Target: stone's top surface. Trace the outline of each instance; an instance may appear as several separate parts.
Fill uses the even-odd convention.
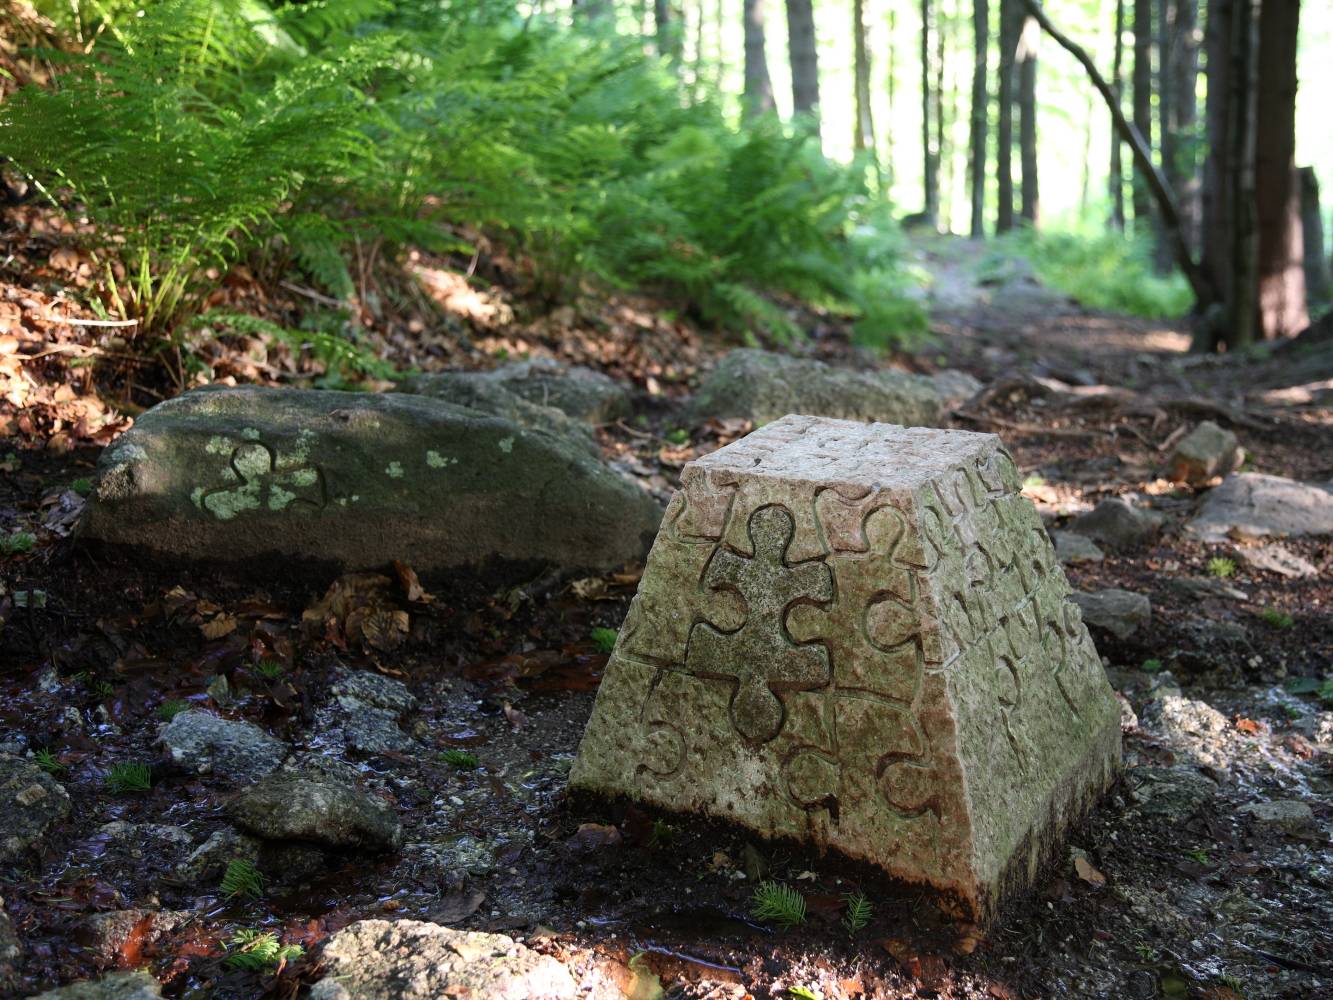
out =
[[[1253,538],[1333,534],[1333,483],[1325,484],[1304,483],[1277,476],[1257,473],[1233,473],[1206,494],[1195,518],[1186,526],[1206,541],[1220,542],[1234,536]]]
[[[946,474],[975,459],[979,450],[993,454],[1001,444],[995,435],[963,431],[893,425],[789,414],[722,448],[698,459],[694,464],[704,469],[803,481],[856,484],[875,489],[914,489],[931,479]]]

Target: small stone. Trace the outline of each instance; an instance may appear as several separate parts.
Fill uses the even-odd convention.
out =
[[[1256,473],[1233,473],[1205,495],[1196,515],[1186,527],[1205,541],[1216,543],[1236,539],[1333,534],[1333,490],[1327,485],[1308,484],[1281,477]]]
[[[287,746],[252,723],[225,719],[202,710],[187,710],[176,715],[161,731],[159,741],[167,750],[174,764],[194,774],[211,774],[236,782],[252,781],[277,769],[287,754]]]
[[[1305,802],[1297,800],[1274,800],[1264,802],[1250,803],[1239,808],[1238,813],[1250,816],[1263,825],[1278,827],[1285,832],[1294,834],[1313,830],[1315,826],[1315,818],[1311,807]]]
[[[1050,533],[1058,559],[1064,564],[1075,564],[1104,561],[1104,553],[1089,537],[1070,531],[1054,531]]]
[[[417,749],[419,745],[398,726],[397,712],[364,704],[355,699],[343,697],[338,700],[343,716],[343,740],[349,749],[365,755],[376,755],[388,752],[407,753]]]
[[[713,418],[746,418],[758,423],[772,422],[790,413],[917,426],[934,426],[943,421],[944,407],[939,388],[929,378],[900,372],[837,368],[822,362],[754,349],[730,351],[702,381],[688,409],[698,423]]]
[[[103,962],[111,964],[128,943],[133,945],[135,956],[143,945],[151,945],[192,917],[190,911],[162,911],[142,909],[131,909],[98,913],[83,919],[82,935],[91,951]]]
[[[983,383],[972,375],[957,369],[944,369],[929,376],[940,395],[945,410],[953,410],[964,404],[983,388]]]
[[[1244,451],[1240,448],[1235,434],[1210,421],[1203,421],[1175,445],[1167,459],[1165,477],[1171,481],[1196,486],[1204,486],[1215,477],[1225,475],[1240,467],[1244,459]]]
[[[113,972],[99,980],[82,981],[37,995],[29,1000],[161,1000],[161,990],[159,982],[145,971]]]
[[[4,908],[4,900],[0,897],[0,991],[6,990],[13,986],[17,978],[17,967],[22,955],[22,945]]]
[[[70,798],[64,787],[29,760],[9,755],[0,755],[0,863],[12,861],[42,839],[52,826],[66,817],[70,810]]]
[[[1185,821],[1215,794],[1217,787],[1213,781],[1190,765],[1175,765],[1167,767],[1136,767],[1126,771],[1125,780],[1140,813],[1160,819],[1167,825]]]
[[[1074,519],[1069,526],[1069,530],[1094,540],[1114,550],[1128,550],[1145,544],[1158,534],[1165,520],[1160,513],[1134,506],[1130,501],[1122,497],[1104,499],[1091,511]]]
[[[1309,578],[1318,575],[1319,568],[1277,543],[1258,547],[1245,547],[1237,549],[1238,557],[1251,568],[1274,573],[1287,578]]]
[[[1154,727],[1172,740],[1187,746],[1200,740],[1215,740],[1229,729],[1228,719],[1205,702],[1180,696],[1168,696],[1154,700],[1144,717],[1153,723]]]
[[[265,840],[290,840],[307,841],[334,849],[366,848],[383,851],[397,850],[402,841],[401,824],[393,809],[386,803],[353,786],[324,777],[285,772],[271,775],[241,791],[226,807],[227,815],[242,829]]]
[[[590,1000],[610,1000],[612,993],[582,994],[569,971],[555,959],[536,952],[506,936],[470,931],[458,931],[437,924],[415,921],[360,920],[327,939],[320,952],[322,977],[310,991],[311,1000],[436,1000],[443,997],[472,997],[493,1000],[571,1000],[584,995]]]
[[[1151,604],[1147,596],[1115,588],[1109,588],[1091,593],[1077,592],[1071,595],[1071,600],[1079,607],[1084,621],[1090,626],[1105,630],[1120,640],[1127,639],[1149,622],[1151,615]]]
[[[1120,710],[1036,510],[1019,491],[1022,477],[994,435],[791,416],[686,465],[612,655],[569,780],[574,790],[729,821],[767,838],[790,838],[878,866],[894,876],[944,889],[982,920],[1062,850],[1062,832],[1112,781],[1120,760]]]
[[[338,680],[331,688],[332,693],[340,698],[352,698],[364,704],[398,713],[407,712],[416,707],[417,699],[401,680],[368,671],[353,671]]]

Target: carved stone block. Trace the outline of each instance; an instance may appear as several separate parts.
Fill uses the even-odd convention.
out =
[[[789,837],[878,866],[892,876],[950,893],[977,919],[989,918],[1005,897],[1031,883],[1042,863],[1059,849],[1063,833],[1111,783],[1120,761],[1119,709],[1039,516],[1019,492],[1019,472],[995,435],[789,416],[687,466],[655,542],[601,687],[570,781],[575,789],[733,821],[767,837]]]

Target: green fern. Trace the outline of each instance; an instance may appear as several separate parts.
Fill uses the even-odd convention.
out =
[[[751,914],[758,920],[771,922],[785,929],[793,928],[804,923],[806,918],[806,903],[804,897],[795,888],[773,881],[767,881],[760,884],[753,892]]]
[[[129,792],[139,792],[148,791],[152,784],[151,772],[148,766],[141,763],[129,762],[118,762],[112,766],[105,776],[105,783],[111,791],[119,794]]]
[[[859,891],[845,897],[846,908],[842,922],[849,935],[854,935],[866,927],[870,922],[873,916],[873,906],[865,895]]]
[[[274,933],[250,929],[240,929],[229,940],[227,955],[223,963],[233,969],[257,972],[267,972],[287,962],[294,961],[304,955],[304,949],[296,944],[282,945]]]
[[[263,877],[254,863],[245,859],[238,858],[229,862],[220,884],[221,892],[228,897],[260,897],[263,893]]]

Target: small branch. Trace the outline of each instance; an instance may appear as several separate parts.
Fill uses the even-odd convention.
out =
[[[74,326],[114,328],[124,328],[138,326],[139,319],[113,320],[83,319],[83,318],[66,317],[47,314],[45,319],[52,322],[68,324]]]

